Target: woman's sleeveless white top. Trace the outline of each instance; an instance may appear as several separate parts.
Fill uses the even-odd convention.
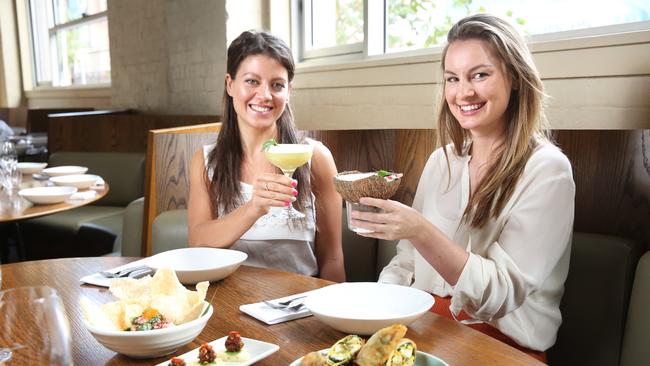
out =
[[[269,213],[259,218],[255,223],[231,248],[247,253],[248,257],[245,264],[258,267],[273,268],[312,276],[318,274],[318,267],[315,255],[315,210],[314,205],[315,197],[311,193],[311,200],[305,203],[305,219],[288,221],[281,214],[285,207],[272,207]],[[242,196],[245,202],[252,198],[253,186],[242,181],[240,184]],[[203,146],[204,158],[209,179],[213,177],[213,170],[207,166],[208,162],[208,156],[216,144]],[[223,208],[219,207],[219,216],[223,215]]]

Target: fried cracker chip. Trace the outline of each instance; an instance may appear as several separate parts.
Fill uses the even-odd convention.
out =
[[[207,281],[201,282],[196,285],[197,291],[188,290],[181,284],[173,270],[169,269],[159,269],[153,277],[149,276],[139,279],[125,278],[113,279],[108,290],[119,300],[114,302],[107,303],[98,308],[87,298],[81,300],[81,304],[88,322],[104,329],[124,330],[130,326],[133,319],[141,315],[145,309],[152,308],[157,310],[168,321],[177,325],[196,319],[201,315],[205,307],[205,298],[209,284]]]

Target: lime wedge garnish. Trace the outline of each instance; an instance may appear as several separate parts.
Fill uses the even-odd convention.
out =
[[[385,177],[391,175],[391,173],[387,171],[383,170],[379,170],[378,172],[377,170],[377,175],[381,177]]]
[[[277,146],[278,144],[275,139],[270,139],[264,142],[262,147],[262,151],[267,151],[270,147],[271,146]]]

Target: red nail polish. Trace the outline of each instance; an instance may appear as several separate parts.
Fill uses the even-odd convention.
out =
[[[297,181],[296,180],[292,180],[291,184],[293,188],[294,186],[294,189],[297,185]]]
[[[293,196],[297,196],[298,195],[298,191],[294,189],[293,191],[292,189],[292,192]]]
[[[287,207],[290,205],[290,202],[288,201],[284,203],[284,206]]]

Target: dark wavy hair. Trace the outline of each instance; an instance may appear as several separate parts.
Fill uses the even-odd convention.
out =
[[[240,190],[241,172],[241,166],[244,154],[232,97],[228,95],[226,87],[224,88],[223,99],[223,115],[222,126],[217,139],[215,147],[208,157],[208,165],[214,173],[211,180],[205,176],[207,182],[214,217],[218,217],[220,207],[224,208],[224,213],[229,213],[244,201]],[[276,60],[287,70],[289,84],[293,80],[295,72],[295,66],[292,54],[286,43],[279,38],[267,32],[256,32],[246,31],[236,38],[228,48],[227,59],[227,72],[234,81],[241,63],[249,56],[264,55]],[[278,135],[275,139],[280,143],[297,143],[304,142],[304,137],[300,136],[294,125],[292,111],[288,104],[280,117],[276,122]],[[298,195],[294,207],[300,211],[304,211],[304,203],[311,191],[308,165],[303,165],[296,170],[293,176],[298,182]]]

